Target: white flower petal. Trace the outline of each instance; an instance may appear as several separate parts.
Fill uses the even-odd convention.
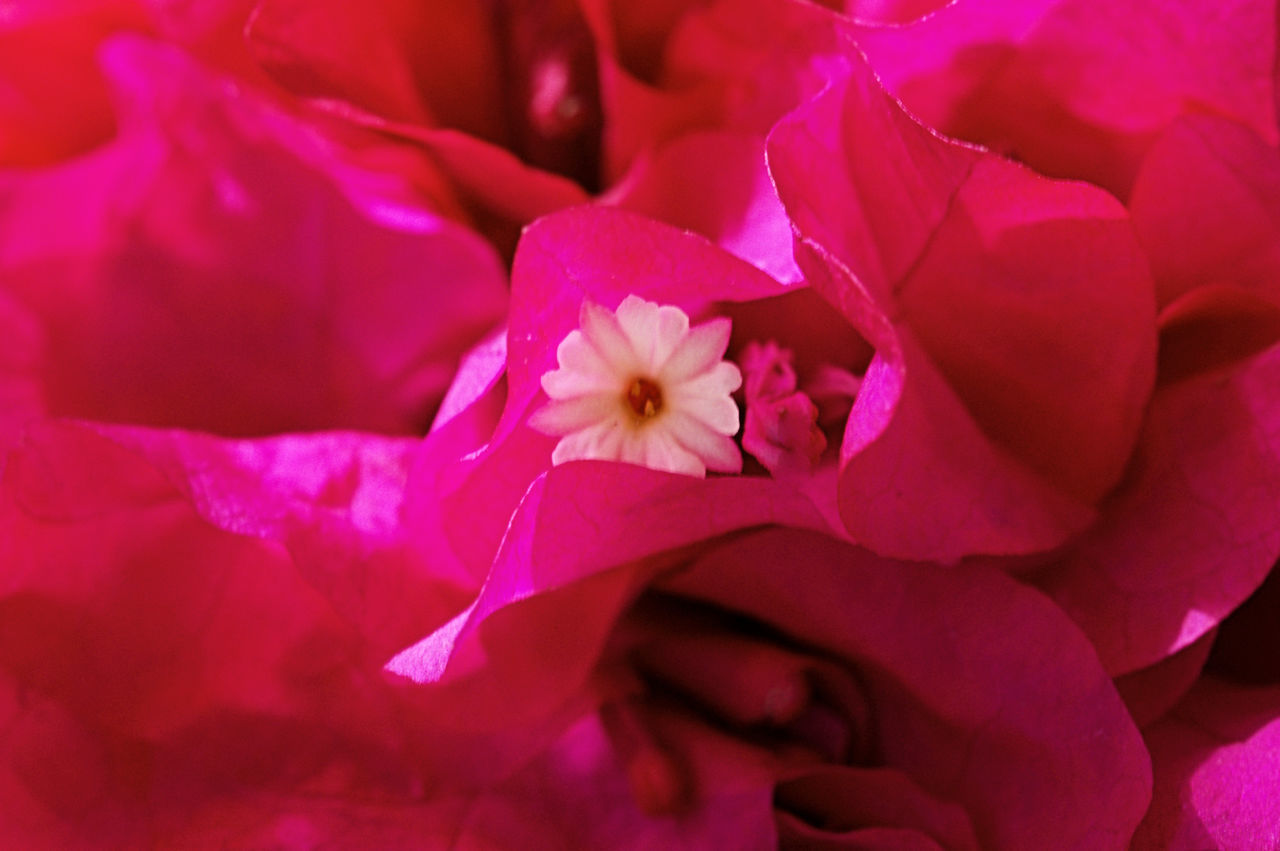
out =
[[[611,368],[616,375],[637,372],[643,368],[643,364],[630,339],[620,326],[614,313],[588,300],[583,302],[580,312],[581,333],[585,339]]]
[[[731,397],[724,395],[717,397],[701,396],[687,397],[677,394],[672,397],[671,408],[698,420],[712,430],[730,437],[736,435],[741,425],[740,412],[737,405]]]
[[[735,442],[728,436],[715,432],[700,421],[680,411],[675,411],[662,423],[669,435],[683,447],[694,454],[703,461],[708,469],[720,472],[740,472],[742,468],[742,456]]]
[[[528,421],[530,427],[544,434],[554,436],[562,436],[608,420],[615,416],[617,408],[616,400],[612,395],[594,394],[559,400],[554,399],[532,413]]]
[[[690,330],[686,333],[679,347],[661,366],[661,378],[672,383],[678,383],[709,369],[723,358],[729,343],[731,331],[731,323],[729,319],[722,318],[709,321]]]
[[[688,316],[680,308],[670,305],[660,305],[629,295],[619,306],[617,314],[619,324],[631,341],[633,349],[639,356],[649,374],[656,375],[660,373],[665,363],[682,343],[689,330]]]
[[[648,437],[645,466],[658,470],[700,477],[704,477],[706,473],[706,466],[700,458],[687,450],[673,439],[667,430],[659,427],[653,429],[654,434]]]
[[[731,437],[738,431],[740,416],[731,395],[743,382],[736,365],[722,361],[731,328],[729,320],[718,320],[690,329],[687,315],[677,306],[656,304],[629,295],[615,312],[585,301],[580,312],[581,329],[570,332],[557,348],[558,369],[547,371],[540,381],[550,400],[529,417],[529,426],[543,433],[562,436],[552,454],[552,463],[590,459],[621,461],[670,472],[701,476],[709,469],[728,472],[741,471],[742,457]]]
[[[737,366],[724,360],[711,368],[672,386],[667,395],[673,398],[689,399],[708,398],[706,399],[720,398],[730,395],[742,385],[742,375]]]
[[[573,330],[557,348],[557,358],[560,368],[544,374],[541,381],[543,389],[551,398],[562,399],[616,388],[615,370],[586,339],[580,330]]]
[[[616,460],[621,436],[625,430],[625,426],[616,419],[611,419],[572,433],[563,437],[552,452],[552,461],[554,465],[576,460]]]

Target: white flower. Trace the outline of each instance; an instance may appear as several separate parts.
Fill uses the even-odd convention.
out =
[[[615,312],[587,301],[580,308],[580,328],[569,333],[556,349],[559,368],[542,375],[541,386],[551,400],[532,414],[529,425],[544,434],[562,437],[552,455],[553,464],[586,459],[621,461],[666,471],[703,477],[707,471],[740,472],[743,458],[732,438],[739,429],[739,411],[730,394],[741,386],[741,373],[735,365],[722,359],[729,343],[731,322],[719,318],[690,329],[688,316],[677,306],[659,305],[630,294]]]

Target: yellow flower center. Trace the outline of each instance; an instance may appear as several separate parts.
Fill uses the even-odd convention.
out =
[[[626,402],[637,419],[643,421],[653,418],[661,411],[663,404],[663,398],[660,386],[649,378],[643,377],[637,377],[631,383],[626,394]]]

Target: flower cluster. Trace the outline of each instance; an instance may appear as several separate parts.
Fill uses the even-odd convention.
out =
[[[430,0],[18,0],[0,5],[0,837],[13,848],[626,848],[1267,849],[1280,840],[1280,11],[1262,0],[1019,0],[492,0],[480,4]]]

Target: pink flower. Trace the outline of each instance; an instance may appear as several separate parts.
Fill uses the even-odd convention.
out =
[[[0,487],[0,730],[0,818],[6,842],[22,848],[75,848],[261,841],[287,845],[346,837],[354,843],[390,836],[403,846],[410,825],[427,831],[431,819],[406,814],[420,799],[404,725],[377,670],[385,659],[429,623],[443,623],[466,602],[463,590],[430,574],[407,551],[395,518],[412,440],[336,434],[236,442],[172,432],[55,423],[36,426],[8,457]]]
[[[541,812],[577,812],[576,817],[515,820],[498,809],[463,835],[476,838],[492,831],[520,844],[651,846],[676,842],[741,847],[897,838],[960,848],[1119,846],[1128,838],[1148,802],[1146,757],[1125,711],[1077,629],[1040,596],[992,569],[940,572],[929,566],[890,562],[820,533],[783,529],[724,534],[762,521],[814,525],[814,511],[768,478],[692,479],[625,465],[583,463],[556,467],[537,480],[517,510],[482,591],[468,611],[392,660],[388,669],[410,680],[406,693],[424,716],[421,747],[460,783],[488,785],[498,797],[529,783]],[[584,788],[596,789],[593,806],[582,806]]]

